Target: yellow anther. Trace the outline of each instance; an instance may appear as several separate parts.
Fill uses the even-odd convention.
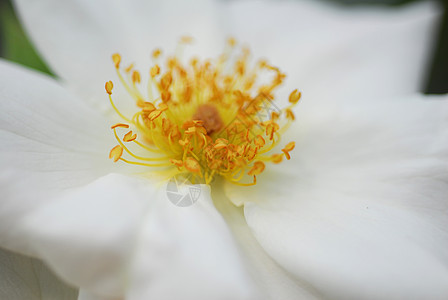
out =
[[[247,143],[251,143],[250,134],[250,129],[248,129],[250,128],[246,129],[245,136],[245,140]]]
[[[256,161],[253,165],[253,166],[248,173],[248,175],[257,175],[261,174],[264,170],[265,169],[265,165],[264,163],[260,161]]]
[[[109,82],[106,82],[105,86],[106,92],[110,95],[112,94],[113,84],[113,82],[111,81],[107,81]]]
[[[163,75],[160,81],[160,86],[162,90],[167,90],[171,84],[172,82],[172,75],[169,73],[165,73],[167,74]]]
[[[182,36],[180,40],[180,43],[187,44],[191,43],[193,42],[193,38],[190,36]]]
[[[264,59],[262,59],[258,61],[258,66],[261,68],[266,68],[266,67],[268,64],[268,62]]]
[[[227,42],[229,46],[233,47],[236,46],[237,42],[235,38],[231,37],[229,38],[228,38]]]
[[[293,91],[292,91],[289,97],[289,102],[295,104],[299,101],[301,97],[301,93],[296,89]]]
[[[121,157],[123,153],[123,147],[120,145],[118,145],[111,149],[111,150],[109,154],[109,159],[113,159],[114,162],[117,162]]]
[[[157,59],[162,53],[161,49],[155,49],[152,53],[152,57],[155,59]]]
[[[150,102],[144,102],[143,104],[142,111],[145,112],[151,112],[155,110],[157,108]]]
[[[165,90],[166,91],[162,91],[161,96],[161,97],[164,102],[168,102],[171,98],[171,94],[170,92]]]
[[[274,154],[271,156],[272,162],[277,164],[283,161],[283,155],[281,154]]]
[[[256,135],[258,136],[254,139],[256,140],[254,141],[257,146],[262,147],[265,145],[265,141],[263,137],[260,135]]]
[[[285,155],[285,157],[288,159],[286,160],[290,160],[290,156],[289,152],[293,150],[295,147],[295,142],[291,142],[287,144],[282,150]]]
[[[148,119],[151,121],[153,121],[161,115],[162,111],[159,110],[156,110],[152,111],[150,114],[149,112]]]
[[[200,173],[201,169],[200,165],[197,160],[191,157],[187,157],[184,162],[184,165],[187,170],[193,173]]]
[[[164,111],[168,110],[168,105],[164,103],[160,103],[158,107],[159,110],[163,112]]]
[[[134,135],[132,131],[130,131],[124,135],[123,140],[125,142],[130,142],[135,140],[137,136],[135,133]]]
[[[169,70],[170,68],[170,70],[174,69],[174,68],[179,66],[177,59],[174,57],[169,57],[166,64]]]
[[[248,147],[246,154],[246,156],[250,162],[252,160],[256,157],[258,150],[258,148]]]
[[[111,129],[120,128],[118,127],[123,128],[129,128],[129,125],[127,124],[122,123],[118,123],[116,124],[112,126],[111,125]]]
[[[121,59],[121,58],[120,54],[116,53],[112,55],[112,58],[116,68],[118,69],[120,65]]]
[[[174,159],[170,159],[170,162],[174,165],[178,167],[182,167],[183,165],[183,161],[181,160]]]
[[[227,140],[222,138],[218,138],[215,142],[214,148],[217,149],[222,149],[227,147],[228,143],[228,141]]]
[[[138,71],[134,71],[132,74],[132,79],[133,83],[140,83],[141,81],[141,77],[139,72]]]
[[[207,134],[207,133],[204,127],[200,126],[191,126],[193,127],[189,127],[185,132],[186,135],[192,135],[194,134],[199,135],[203,135]]]
[[[279,125],[277,123],[270,121],[267,123],[266,130],[266,135],[270,137],[268,138],[271,140],[273,140],[274,135],[277,130],[279,129]]]
[[[153,77],[154,77],[160,73],[160,67],[157,65],[153,66],[150,70],[150,76]]]
[[[143,108],[145,104],[145,101],[143,99],[139,98],[138,98],[136,103],[138,107]]]
[[[287,119],[293,121],[295,120],[295,116],[291,109],[287,108],[285,111]]]
[[[184,147],[189,144],[190,140],[189,142],[189,139],[185,138],[184,140],[180,140],[178,141],[179,145],[182,145],[180,146]]]
[[[244,61],[237,61],[236,66],[236,71],[240,76],[244,75],[244,74],[246,70],[246,66]]]
[[[280,115],[278,115],[280,114],[276,112],[272,112],[271,115],[271,119],[274,121],[278,120]]]
[[[202,121],[192,120],[187,120],[189,121],[185,121],[182,125],[182,129],[187,129],[191,127],[200,126],[202,126],[203,122]]]
[[[295,147],[295,142],[291,142],[287,144],[284,148],[285,149],[281,149],[288,152],[292,151]]]
[[[189,127],[185,132],[185,134],[189,135],[197,133],[196,132],[196,127]]]
[[[125,72],[128,73],[130,73],[134,67],[134,65],[132,62],[126,69],[125,67]]]
[[[196,68],[198,64],[198,58],[195,58],[195,57],[190,60],[190,65],[194,68]]]

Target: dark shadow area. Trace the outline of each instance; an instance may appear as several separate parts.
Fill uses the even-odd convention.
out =
[[[435,49],[428,74],[427,79],[425,90],[424,92],[427,94],[443,94],[448,93],[448,0],[443,0],[444,11],[436,41]]]

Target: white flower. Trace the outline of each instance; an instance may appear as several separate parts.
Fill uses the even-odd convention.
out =
[[[4,61],[0,62],[0,109],[1,163],[0,246],[42,259],[64,280],[81,288],[80,299],[328,299],[443,299],[448,297],[448,200],[448,142],[447,138],[448,104],[445,99],[409,95],[417,91],[425,63],[436,8],[427,3],[388,13],[380,11],[353,13],[309,2],[212,2],[204,1],[171,3],[146,1],[35,1],[17,0],[16,5],[33,40],[56,74],[61,78],[60,82]],[[109,55],[117,51],[141,66],[148,66],[149,52],[157,46],[173,50],[169,43],[185,32],[193,35],[203,53],[213,53],[228,33],[248,43],[258,56],[266,56],[288,74],[285,92],[296,86],[303,90],[306,99],[296,111],[298,120],[290,130],[297,147],[290,162],[268,167],[260,178],[262,183],[252,187],[204,186],[199,201],[189,208],[178,208],[165,199],[163,190],[148,179],[131,175],[136,169],[123,168],[107,159],[108,151],[116,144],[110,133],[111,117],[101,110],[106,103],[104,85],[114,71]]]

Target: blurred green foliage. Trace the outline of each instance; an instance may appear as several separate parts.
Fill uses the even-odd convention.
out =
[[[0,50],[1,56],[7,59],[46,73],[51,74],[49,69],[36,52],[22,28],[15,14],[11,4],[7,1],[0,1],[0,28],[1,46]]]

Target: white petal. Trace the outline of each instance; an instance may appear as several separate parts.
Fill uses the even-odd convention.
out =
[[[164,46],[170,52],[179,35],[189,33],[197,38],[202,53],[212,53],[219,49],[225,36],[232,34],[255,49],[257,56],[265,56],[287,73],[288,77],[284,94],[297,87],[304,91],[304,95],[318,101],[330,102],[340,98],[349,100],[386,96],[418,91],[421,86],[432,44],[433,30],[439,14],[439,8],[433,3],[427,2],[399,9],[350,9],[308,1],[284,1],[280,2],[256,1],[232,1],[224,3],[215,3],[206,0],[190,2],[180,1],[125,1],[41,1],[37,4],[28,0],[16,0],[16,6],[29,33],[40,51],[57,74],[63,78],[88,100],[98,103],[103,95],[104,82],[114,77],[114,71],[110,59],[111,52],[121,52],[128,62],[138,61],[140,68],[147,66],[150,50],[158,46]]]
[[[140,179],[111,174],[83,187],[69,190],[55,198],[42,199],[29,184],[29,190],[20,194],[14,190],[14,181],[0,187],[6,196],[2,201],[0,207],[0,245],[30,253],[42,259],[64,280],[86,290],[88,295],[106,299],[123,297],[126,293],[129,299],[178,299],[180,295],[208,299],[260,299],[253,295],[255,289],[245,270],[231,234],[222,218],[212,205],[208,188],[204,189],[200,199],[194,206],[186,208],[173,206],[165,197],[165,191],[147,179]],[[27,183],[26,178],[20,179]]]
[[[225,194],[220,186],[214,185],[212,195],[216,206],[227,222],[238,242],[240,249],[245,255],[245,265],[249,268],[251,276],[264,296],[262,299],[280,299],[284,300],[313,299],[321,299],[319,293],[310,285],[294,277],[281,267],[268,255],[255,238],[251,230],[247,224],[243,214],[243,208],[234,206],[229,198]]]
[[[377,97],[400,95],[420,91],[433,44],[434,31],[441,10],[434,2],[420,3],[397,8],[363,6],[355,8],[334,5],[324,1],[229,1],[228,10],[223,12],[222,17],[227,25],[228,34],[233,34],[241,41],[249,44],[254,51],[256,57],[263,56],[287,74],[283,96],[287,99],[287,93],[296,88],[302,90],[304,97],[318,103],[339,105],[341,101],[360,101]]]
[[[341,106],[339,110],[304,110],[301,118],[292,161],[275,167],[259,178],[260,186],[243,189],[228,189],[229,197],[239,203],[251,201],[245,205],[245,216],[250,227],[265,250],[284,268],[313,286],[325,296],[335,299],[445,299],[448,295],[448,203],[446,195],[448,191],[448,99],[425,99],[416,98],[373,103],[363,106]]]
[[[151,1],[135,0],[131,1],[109,0],[96,1],[76,0],[63,1],[47,0],[37,2],[26,0],[16,0],[15,4],[24,25],[38,49],[49,64],[52,70],[86,98],[93,97],[97,99],[86,99],[99,102],[104,92],[104,82],[109,81],[115,72],[111,59],[112,53],[120,52],[126,62],[139,62],[138,68],[149,68],[149,59],[151,51],[157,47],[166,47],[165,51],[174,52],[174,46],[181,35],[186,34],[192,35],[199,40],[204,47],[215,47],[214,39],[219,37],[213,25],[215,18],[215,9],[212,1],[204,0],[191,2],[179,1]]]
[[[73,300],[77,299],[77,291],[60,281],[41,261],[4,250],[0,249],[0,298],[12,300],[18,299],[37,300],[56,299],[61,300]]]
[[[7,169],[19,169],[28,173],[38,179],[43,189],[63,188],[84,184],[107,173],[113,164],[107,158],[109,150],[114,146],[113,135],[108,128],[110,124],[100,114],[89,109],[80,101],[65,90],[51,78],[13,65],[0,60],[0,137],[2,141],[0,145],[0,165],[3,171]]]
[[[188,207],[178,207],[169,202],[165,195],[159,197],[150,210],[143,225],[131,269],[131,287],[127,299],[133,300],[148,299],[260,299],[261,295],[256,295],[256,289],[246,271],[232,235],[221,215],[217,212],[210,197],[210,186],[200,185],[201,191],[199,200],[193,205]]]
[[[155,188],[150,182],[113,174],[103,177],[84,187],[68,190],[54,198],[48,198],[46,194],[42,195],[27,178],[19,174],[22,182],[28,186],[27,190],[18,191],[16,180],[9,175],[11,182],[1,181],[4,197],[0,205],[0,245],[34,255],[42,259],[62,278],[73,285],[83,287],[102,296],[119,296],[124,294],[126,277],[125,270],[145,212],[155,193]]]

